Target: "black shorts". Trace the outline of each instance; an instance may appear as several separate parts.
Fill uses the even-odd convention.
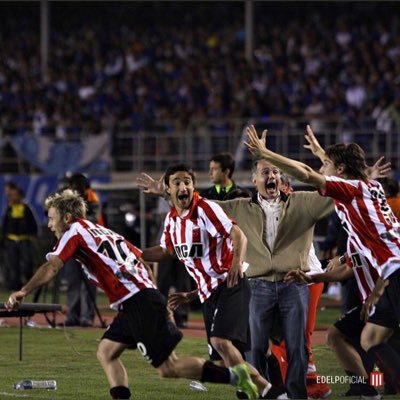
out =
[[[341,316],[334,324],[334,325],[351,343],[359,345],[361,337],[361,333],[364,327],[365,327],[365,323],[360,319],[361,306],[358,306],[351,309]]]
[[[400,353],[400,326],[398,326],[394,331],[393,335],[389,338],[388,343],[399,355]]]
[[[363,305],[360,305],[351,309],[339,318],[340,319],[333,324],[351,343],[359,345],[361,338],[361,333],[366,324],[360,318],[360,313]],[[393,310],[391,315],[388,311],[385,311],[383,305],[387,306],[385,293],[384,292],[376,307],[376,309],[373,315],[369,317],[368,322],[381,326],[391,328],[397,331],[398,323],[396,326],[393,316]],[[381,304],[381,300],[383,296],[385,296],[383,301]],[[378,308],[379,302],[382,306]]]
[[[374,314],[369,318],[369,322],[384,326],[390,328],[395,329],[399,326],[400,322],[400,269],[390,275],[388,279],[389,280],[389,284],[385,289],[377,304]]]
[[[145,359],[155,367],[159,367],[169,356],[182,338],[182,334],[171,321],[169,321],[167,316],[166,299],[158,290],[152,289],[145,289],[136,294],[122,303],[119,312],[104,334],[102,338],[121,343],[127,344],[129,348],[138,349]]]
[[[216,288],[212,294],[202,305],[203,314],[207,335],[210,360],[221,360],[221,356],[218,353],[211,345],[210,338],[215,337],[229,339],[242,354],[250,349],[249,313],[250,289],[247,277],[239,280],[239,284],[229,289],[225,283]]]

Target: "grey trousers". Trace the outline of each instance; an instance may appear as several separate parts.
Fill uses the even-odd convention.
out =
[[[96,287],[86,279],[79,263],[75,259],[71,259],[64,265],[67,282],[67,304],[68,310],[66,319],[69,323],[73,323],[78,325],[84,323],[93,323],[95,311]]]

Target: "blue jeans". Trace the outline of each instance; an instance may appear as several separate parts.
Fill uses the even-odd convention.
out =
[[[268,347],[268,343],[276,315],[279,314],[281,332],[286,344],[288,367],[285,386],[288,396],[295,399],[307,399],[306,380],[308,361],[308,356],[306,344],[306,322],[308,309],[309,293],[306,285],[292,283],[288,284],[281,281],[277,282],[271,282],[260,279],[249,279],[251,289],[250,312],[251,350],[246,353],[246,359],[268,380],[267,358],[266,354]]]

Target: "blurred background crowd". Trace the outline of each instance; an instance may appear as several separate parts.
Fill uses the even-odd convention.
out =
[[[46,135],[60,140],[75,139],[86,133],[95,134],[105,130],[114,131],[124,127],[132,132],[161,129],[166,133],[186,128],[193,118],[213,118],[326,117],[342,119],[345,127],[363,127],[387,132],[400,126],[400,19],[396,2],[317,3],[313,2],[254,2],[254,55],[250,61],[246,59],[243,52],[245,38],[242,2],[213,2],[197,3],[167,2],[79,3],[55,2],[51,4],[50,49],[48,71],[42,80],[38,50],[40,45],[39,3],[1,3],[0,8],[3,21],[0,27],[1,58],[0,65],[0,128],[4,136],[27,131],[37,135]]]
[[[46,224],[41,202],[69,173],[86,172],[99,192],[107,225],[121,233],[138,245],[144,236],[150,245],[157,241],[163,210],[156,200],[147,198],[145,210],[137,191],[133,190],[133,176],[142,171],[161,172],[170,162],[184,161],[190,163],[200,172],[198,182],[203,189],[209,185],[208,169],[211,156],[223,152],[231,152],[236,160],[235,180],[243,187],[251,187],[248,152],[241,146],[243,129],[250,123],[269,130],[269,145],[280,152],[318,167],[320,163],[303,149],[305,124],[310,122],[323,147],[339,141],[355,141],[363,147],[370,164],[382,155],[392,162],[392,176],[399,181],[400,139],[400,15],[397,2],[252,2],[252,51],[247,55],[246,2],[43,2],[0,2],[0,190],[10,182],[15,182],[36,216],[39,227]],[[49,28],[44,34],[40,5],[47,3]],[[48,41],[48,60],[44,69],[41,51],[44,35]],[[4,216],[11,202],[4,196],[0,200],[0,209]],[[105,189],[95,185],[100,180],[114,185]],[[324,239],[325,230],[316,230],[320,241]],[[47,229],[39,230],[40,236],[47,235]],[[48,249],[48,237],[42,247]]]

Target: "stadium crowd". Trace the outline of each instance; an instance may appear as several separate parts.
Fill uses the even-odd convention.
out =
[[[13,134],[27,130],[39,135],[50,135],[60,140],[78,138],[85,133],[95,133],[124,126],[134,132],[156,129],[160,121],[171,121],[162,125],[164,131],[185,127],[192,118],[306,117],[325,116],[344,119],[347,126],[379,129],[385,132],[400,125],[400,45],[399,16],[394,11],[395,3],[360,3],[298,4],[290,3],[254,4],[254,54],[250,63],[244,57],[244,9],[242,3],[123,3],[108,4],[51,3],[50,48],[47,76],[42,80],[40,62],[39,4],[1,4],[4,21],[0,27],[2,58],[0,65],[0,128],[4,134]]]

